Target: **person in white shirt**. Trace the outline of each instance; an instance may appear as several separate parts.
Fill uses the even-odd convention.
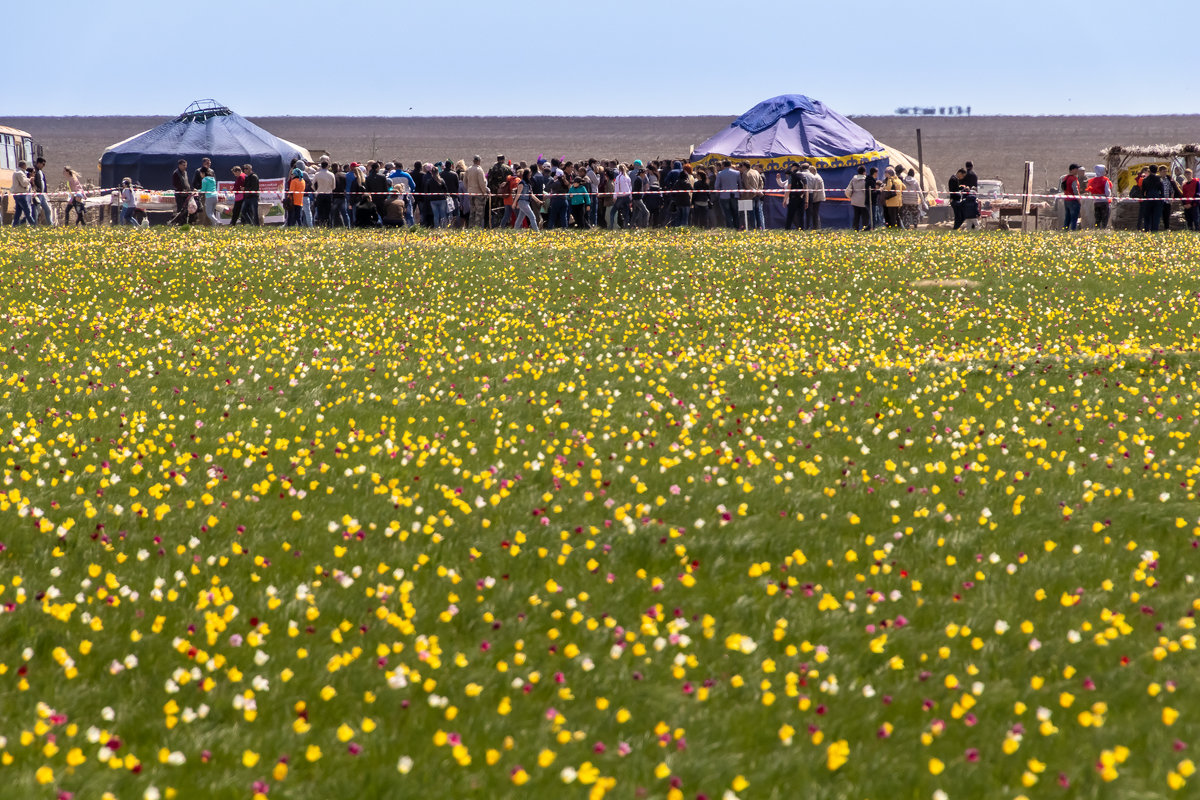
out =
[[[317,225],[332,226],[332,196],[336,183],[336,176],[329,170],[329,160],[322,159],[319,168],[312,176],[315,195],[315,221]]]
[[[481,156],[475,154],[471,167],[466,170],[465,182],[470,211],[468,222],[468,227],[481,229],[485,227],[486,221],[486,215],[489,204],[490,191],[487,182],[487,176],[481,165]]]
[[[25,161],[19,161],[17,169],[13,171],[13,176],[11,190],[14,197],[15,207],[14,215],[11,223],[14,227],[22,223],[22,218],[25,224],[36,224],[32,211],[32,182],[28,174]]]
[[[614,181],[614,202],[609,211],[610,216],[609,229],[616,229],[618,221],[621,227],[629,227],[632,210],[632,181],[627,173],[627,167],[623,164],[618,164],[618,173]]]
[[[809,192],[806,230],[817,230],[821,229],[820,216],[820,208],[826,197],[824,181],[813,164],[809,164],[807,168],[808,172],[807,180]]]
[[[140,226],[134,214],[137,208],[135,192],[132,186],[131,179],[125,177],[122,181],[120,196],[121,196],[121,210],[120,225],[127,225]]]

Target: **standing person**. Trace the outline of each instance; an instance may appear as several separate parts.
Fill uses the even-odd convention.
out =
[[[388,180],[381,171],[381,166],[378,162],[372,161],[368,163],[368,172],[363,188],[369,193],[379,215],[381,219],[385,216],[388,197]]]
[[[218,198],[216,177],[212,169],[208,167],[201,167],[202,177],[200,189],[204,197],[205,207],[205,213],[211,225],[215,226],[221,224],[216,212]]]
[[[241,214],[242,222],[256,226],[261,225],[259,214],[260,184],[259,178],[254,172],[251,163],[243,164],[244,184],[244,200]]]
[[[855,231],[859,231],[869,227],[868,215],[869,211],[867,196],[867,172],[865,166],[860,166],[846,187],[844,193],[851,205],[853,214],[852,226]]]
[[[305,183],[303,177],[303,171],[297,167],[292,169],[291,176],[285,196],[285,208],[286,212],[285,227],[296,227],[302,225],[301,216],[304,200]]]
[[[456,227],[456,221],[459,216],[460,190],[460,183],[457,171],[454,169],[454,165],[447,159],[442,165],[440,176],[446,188],[446,221],[442,227]]]
[[[881,192],[881,186],[878,177],[878,171],[876,167],[870,167],[866,177],[866,188],[870,227],[873,229],[882,227]]]
[[[137,227],[139,224],[135,216],[136,208],[136,196],[130,178],[123,178],[120,193],[121,204],[120,225],[131,225]]]
[[[486,213],[486,227],[492,227],[491,211],[495,203],[496,197],[500,197],[505,208],[504,217],[509,218],[511,203],[504,190],[508,189],[508,179],[513,173],[512,169],[505,162],[505,154],[498,154],[494,163],[488,171],[487,175],[490,194],[488,209]]]
[[[1161,206],[1164,193],[1164,184],[1162,179],[1158,174],[1158,165],[1150,165],[1147,176],[1142,180],[1141,187],[1142,201],[1141,199],[1142,212],[1140,216],[1140,229],[1147,232],[1157,232],[1162,216]]]
[[[962,204],[963,196],[962,192],[963,184],[962,182],[966,175],[965,169],[959,169],[948,181],[947,187],[950,205],[953,213],[953,217],[954,221],[953,226],[954,231],[961,228],[964,220],[962,210]]]
[[[320,167],[313,177],[315,197],[315,221],[318,226],[332,227],[332,209],[333,193],[336,183],[336,177],[330,169],[330,164],[328,160],[323,158],[320,163]]]
[[[54,225],[54,217],[47,196],[49,190],[48,181],[45,174],[46,159],[38,157],[35,162],[35,166],[32,181],[34,195],[32,203],[36,224]]]
[[[577,176],[573,179],[569,194],[570,210],[577,229],[587,229],[591,227],[589,220],[590,215],[591,197],[587,187],[585,177]]]
[[[188,204],[192,196],[192,185],[189,180],[187,172],[187,161],[180,158],[177,162],[177,168],[172,174],[172,184],[176,209],[176,213],[167,224],[187,224],[190,220],[190,215],[188,211]]]
[[[1094,169],[1096,175],[1087,181],[1086,187],[1088,195],[1094,198],[1094,215],[1095,227],[1100,230],[1107,229],[1109,224],[1113,191],[1112,183],[1106,174],[1106,166],[1097,164]]]
[[[306,166],[304,161],[300,160],[296,167],[301,169],[303,181],[305,185],[301,213],[301,226],[308,228],[314,228],[315,188],[315,168],[312,164]]]
[[[346,192],[347,180],[347,175],[342,169],[341,164],[335,163],[330,167],[334,177],[334,188],[331,194],[331,227],[341,226],[347,228],[351,227],[351,224]]]
[[[204,170],[211,170],[211,159],[207,157],[202,158],[201,164],[197,169],[194,174],[191,181],[191,187],[196,190],[200,190],[204,175]]]
[[[410,195],[415,189],[416,183],[412,175],[404,169],[401,159],[396,159],[395,168],[388,176],[394,186],[399,182],[406,183],[405,213],[405,226],[410,227],[414,226],[414,198]]]
[[[1193,177],[1193,170],[1185,168],[1184,177],[1184,182],[1181,188],[1182,203],[1186,228],[1192,231],[1200,231],[1200,208],[1197,204],[1200,200],[1200,182]]]
[[[600,204],[600,196],[603,169],[599,166],[596,158],[589,158],[584,176],[587,183],[591,199],[589,223],[591,227],[597,227]]]
[[[633,162],[632,192],[631,196],[632,216],[631,226],[635,228],[648,227],[650,220],[650,212],[646,202],[646,197],[650,190],[650,186],[647,174],[640,159]]]
[[[801,230],[805,228],[806,213],[808,198],[808,190],[807,171],[804,165],[800,165],[792,169],[787,181],[783,202],[787,210],[785,225],[785,230],[792,230],[794,224],[796,229]]]
[[[897,228],[901,227],[900,214],[903,203],[904,183],[897,177],[895,169],[890,166],[885,169],[885,179],[883,183],[881,195],[886,227]]]
[[[904,187],[900,212],[901,226],[906,229],[915,230],[919,223],[920,215],[924,201],[919,182],[914,169],[910,168],[903,179]]]
[[[617,174],[613,180],[613,198],[614,202],[610,214],[610,230],[619,227],[629,227],[633,208],[632,197],[633,183],[624,164],[618,164]]]
[[[764,186],[764,181],[761,173],[754,169],[749,161],[743,161],[739,166],[741,191],[739,199],[749,199],[752,203],[751,209],[748,213],[747,229],[765,230],[765,222],[763,206]]]
[[[672,187],[673,191],[672,195],[675,206],[675,213],[671,223],[674,227],[686,227],[690,225],[690,221],[693,198],[692,190],[695,183],[691,164],[682,165]]]
[[[491,193],[486,174],[481,165],[481,156],[475,155],[472,161],[472,166],[467,169],[466,178],[466,191],[470,199],[470,216],[468,222],[468,228],[486,228],[486,215]]]
[[[1159,166],[1159,175],[1164,185],[1162,209],[1162,222],[1164,231],[1170,231],[1170,218],[1172,211],[1172,200],[1181,197],[1181,188],[1170,172],[1169,167],[1164,164]]]
[[[345,173],[345,183],[344,192],[347,211],[347,217],[350,223],[347,227],[354,227],[357,221],[356,206],[361,197],[363,190],[359,180],[358,166],[357,162],[351,162]]]
[[[432,163],[425,163],[423,167],[423,190],[429,199],[431,218],[431,228],[445,228],[448,222],[447,187],[442,176]]]
[[[596,199],[603,212],[594,214],[598,221],[606,229],[611,229],[615,227],[612,222],[613,213],[615,202],[613,193],[616,174],[615,170],[599,167],[599,174],[600,181]]]
[[[13,227],[22,224],[22,217],[25,224],[36,224],[32,210],[32,183],[29,172],[24,161],[20,161],[16,170],[14,169],[11,190],[14,196],[15,206],[15,212],[11,223]]]
[[[662,227],[666,224],[666,205],[662,191],[662,187],[659,176],[659,169],[656,163],[652,161],[646,167],[644,179],[647,184],[647,193],[643,200],[649,212],[649,218],[650,226],[655,228]]]
[[[65,225],[70,226],[70,218],[72,209],[76,212],[77,224],[81,226],[85,224],[84,216],[85,212],[85,196],[81,180],[76,172],[70,166],[65,166],[62,171],[68,184],[69,197],[65,212]]]
[[[981,228],[979,217],[980,211],[978,199],[974,190],[970,187],[964,184],[961,188],[961,193],[962,197],[961,204],[962,212],[964,220],[962,230],[975,229],[977,230]]]
[[[426,228],[431,228],[435,227],[434,214],[431,198],[428,192],[429,173],[432,172],[432,165],[428,164],[428,171],[425,164],[418,162],[413,166],[412,174],[416,185],[414,193],[417,206],[420,225]]]
[[[739,172],[732,167],[732,163],[728,158],[721,162],[722,170],[717,173],[715,183],[713,187],[719,204],[724,216],[726,228],[739,229],[738,210],[738,204],[741,176]]]
[[[1060,181],[1060,187],[1063,193],[1064,201],[1064,222],[1063,229],[1074,231],[1079,230],[1079,220],[1081,208],[1081,187],[1079,177],[1080,167],[1076,164],[1071,164],[1067,172]]]
[[[977,195],[978,192],[978,179],[976,174],[973,169],[973,162],[967,161],[964,166],[962,184],[973,189]]]
[[[702,167],[696,172],[692,190],[692,215],[691,224],[697,227],[707,229],[711,227],[709,215],[712,200],[711,196],[707,170]]]
[[[565,229],[569,226],[570,212],[568,197],[571,187],[564,170],[560,168],[550,181],[549,189],[551,193],[547,228]]]
[[[809,190],[807,217],[807,230],[821,230],[820,208],[826,197],[824,181],[813,164],[808,164],[808,174],[806,180]]]
[[[458,214],[457,227],[464,229],[468,227],[471,208],[470,198],[465,191],[467,164],[460,158],[455,162],[453,170],[456,180],[456,189],[458,193],[455,198],[455,202],[458,208]]]
[[[535,232],[539,231],[537,217],[531,207],[531,201],[533,194],[529,169],[524,169],[514,189],[515,197],[514,203],[516,210],[516,215],[513,228],[520,229],[523,221],[527,220],[531,229]]]
[[[236,226],[240,220],[245,198],[244,190],[245,182],[245,177],[240,166],[236,165],[230,169],[234,178],[233,185],[233,205],[231,210],[230,223],[231,227]]]

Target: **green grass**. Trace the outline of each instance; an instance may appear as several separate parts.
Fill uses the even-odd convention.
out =
[[[1155,797],[1188,790],[1200,721],[1193,619],[1197,602],[1200,240],[1189,236],[1081,235],[467,235],[5,230],[0,236],[4,308],[0,323],[0,461],[0,775],[15,797],[230,798],[359,796],[737,797]]]

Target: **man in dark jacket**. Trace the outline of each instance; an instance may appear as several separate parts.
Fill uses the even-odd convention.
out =
[[[243,166],[243,172],[245,179],[243,191],[244,197],[241,215],[243,224],[260,225],[259,211],[260,189],[259,177],[254,173],[252,164],[248,163]]]
[[[177,212],[171,219],[168,224],[185,224],[189,222],[189,216],[187,208],[188,202],[191,197],[192,187],[187,175],[187,161],[181,158],[177,163],[177,169],[172,175],[172,184]]]
[[[785,186],[789,190],[785,198],[787,205],[787,214],[785,224],[785,230],[799,229],[803,230],[805,226],[805,215],[808,198],[806,174],[806,169],[800,168],[793,168]]]
[[[380,170],[380,165],[374,161],[368,163],[368,174],[365,180],[365,190],[369,192],[381,219],[385,216],[389,185],[386,177]]]
[[[1162,224],[1164,232],[1170,230],[1169,224],[1172,211],[1172,200],[1182,196],[1182,192],[1178,184],[1171,174],[1168,165],[1160,165],[1159,176],[1163,183]]]
[[[953,213],[954,223],[953,227],[955,230],[960,229],[964,221],[964,218],[961,205],[962,200],[962,196],[961,192],[962,182],[966,175],[965,169],[960,169],[949,179],[947,187],[951,208]]]
[[[965,163],[965,174],[962,180],[962,184],[975,190],[978,192],[978,179],[976,174],[973,169],[973,164],[970,160]]]
[[[1140,221],[1142,230],[1149,232],[1157,232],[1162,218],[1162,200],[1164,196],[1164,182],[1158,174],[1158,165],[1150,165],[1148,174],[1143,180],[1141,186],[1142,195]]]
[[[460,206],[462,199],[459,195],[460,189],[460,183],[458,175],[449,159],[443,162],[441,177],[446,186],[447,200],[452,200],[455,206],[455,211],[451,214],[447,224],[452,227],[458,227],[455,223],[456,218],[462,218],[462,210]],[[465,227],[465,218],[462,223]]]
[[[191,185],[195,190],[199,190],[202,185],[203,178],[205,174],[205,168],[215,175],[216,173],[212,171],[211,159],[207,157],[202,158],[201,167],[196,170],[192,178]]]

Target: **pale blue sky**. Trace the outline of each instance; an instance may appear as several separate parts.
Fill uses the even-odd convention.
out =
[[[195,99],[214,98],[246,116],[297,115],[457,116],[462,115],[737,115],[768,96],[805,93],[846,114],[890,114],[898,106],[970,105],[977,114],[1176,114],[1200,112],[1200,102],[1176,59],[1196,50],[1196,43],[1168,45],[1175,32],[1195,30],[1196,4],[1182,0],[1164,0],[1142,5],[1106,0],[1087,2],[964,0],[752,3],[705,0],[605,0],[601,2],[489,2],[482,0],[391,2],[384,0],[204,3],[59,0],[44,7],[30,6],[29,25],[8,23],[4,35],[10,78],[0,96],[0,115],[172,115]],[[1148,55],[1162,62],[1148,71]]]

